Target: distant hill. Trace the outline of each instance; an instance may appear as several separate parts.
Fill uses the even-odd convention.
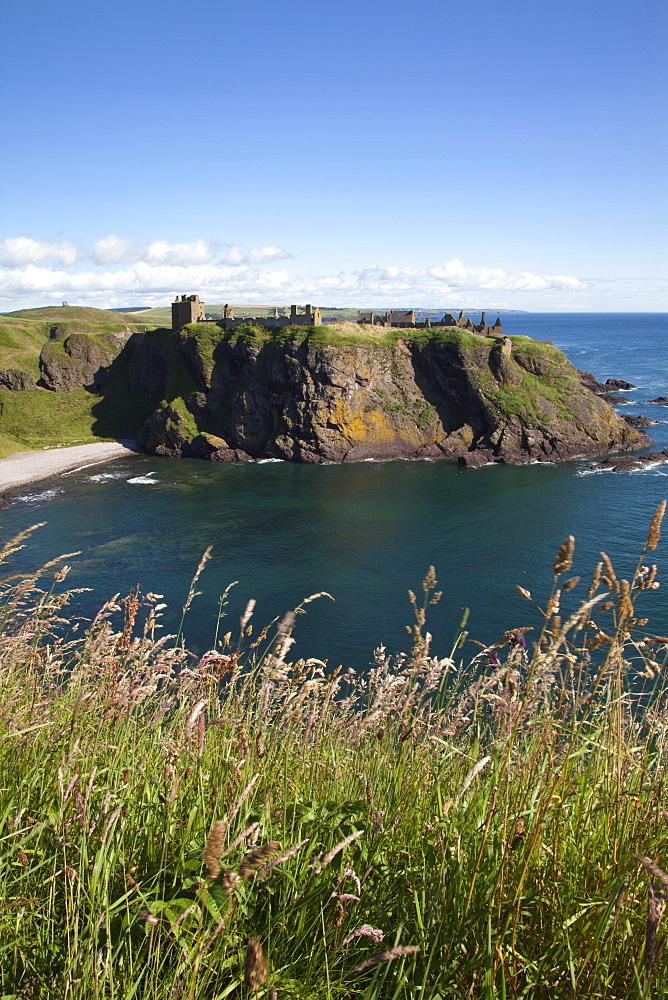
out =
[[[151,309],[151,307],[145,306],[129,306],[125,307],[117,307],[114,309],[105,310],[110,312],[127,313],[136,313],[143,312],[147,310]]]

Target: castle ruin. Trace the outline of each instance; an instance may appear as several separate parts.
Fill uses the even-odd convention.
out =
[[[186,295],[177,296],[172,304],[172,330],[177,331],[187,324],[205,320],[204,306],[197,295],[186,296]]]
[[[485,312],[482,312],[480,324],[476,324],[461,311],[457,319],[451,314],[445,313],[440,320],[433,320],[428,317],[422,322],[417,322],[414,310],[407,311],[393,310],[385,312],[363,311],[358,312],[357,323],[361,325],[371,325],[383,327],[422,329],[436,327],[454,327],[485,337],[502,337],[502,324],[499,316],[493,326],[489,326],[486,321]]]
[[[252,324],[261,325],[269,329],[277,329],[288,326],[314,327],[323,324],[321,309],[307,303],[302,310],[298,305],[291,305],[289,314],[274,307],[272,315],[263,317],[235,317],[234,311],[228,304],[224,305],[221,318],[215,320],[205,315],[204,306],[197,295],[177,295],[172,305],[172,330],[177,331],[187,324],[199,322],[215,322],[225,330],[231,330],[242,324]],[[418,323],[415,310],[390,310],[385,312],[375,311],[358,311],[357,324],[402,329],[456,328],[485,337],[498,338],[503,336],[501,320],[498,316],[493,326],[487,324],[485,312],[482,312],[480,323],[475,323],[461,311],[456,319],[452,314],[446,313],[438,320],[428,318]]]

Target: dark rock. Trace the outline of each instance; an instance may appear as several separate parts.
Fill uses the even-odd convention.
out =
[[[662,451],[650,452],[638,455],[627,455],[610,457],[595,465],[594,468],[603,469],[611,469],[617,473],[638,471],[644,468],[668,461],[668,448]]]
[[[293,340],[249,336],[233,339],[215,331],[184,328],[180,332],[154,331],[145,334],[128,363],[129,387],[148,394],[156,407],[137,437],[148,452],[221,461],[268,457],[311,463],[357,461],[368,459],[443,457],[469,466],[495,462],[519,464],[535,461],[557,461],[649,446],[649,439],[620,418],[607,404],[581,383],[578,373],[561,352],[547,345],[515,346],[509,357],[479,338],[443,339],[436,337],[420,345],[405,340],[393,347],[374,344],[317,344],[306,330]]]
[[[648,403],[663,405],[668,405],[668,397],[664,396],[659,396],[657,398],[645,401]]]
[[[19,391],[36,388],[36,382],[33,376],[21,370],[15,369],[7,369],[5,370],[0,370],[0,389]]]
[[[457,461],[460,466],[468,468],[480,468],[494,461],[493,457],[490,453],[481,451],[472,451],[460,456]]]
[[[51,339],[43,347],[40,356],[41,386],[54,391],[67,391],[86,386],[93,386],[97,388],[103,384],[109,373],[112,363],[118,357],[132,335],[130,332],[124,333],[91,334],[82,332],[67,333],[56,326],[51,332]]]
[[[608,392],[608,388],[606,384],[602,383],[590,372],[579,370],[578,374],[583,385],[592,392],[599,394]]]
[[[611,405],[623,405],[629,401],[625,398],[612,394],[610,390],[614,389],[621,390],[627,390],[637,388],[636,386],[622,379],[608,378],[605,383],[600,382],[592,373],[584,371],[579,371],[578,374],[583,385],[592,392],[599,396]]]
[[[597,393],[598,396],[610,405],[625,405],[630,403],[630,400],[618,395],[606,392]]]
[[[604,384],[610,389],[627,391],[638,388],[634,384],[622,379],[608,378]]]
[[[642,415],[629,415],[625,414],[621,416],[631,427],[640,428],[645,428],[659,424],[661,421],[654,420]]]

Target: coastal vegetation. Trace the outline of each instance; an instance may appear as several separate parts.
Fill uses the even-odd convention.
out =
[[[188,613],[206,579],[207,551],[195,571],[176,636],[161,635],[162,597],[138,591],[106,601],[92,622],[69,621],[66,581],[71,552],[29,573],[12,574],[12,555],[30,542],[30,530],[5,545],[0,556],[7,575],[0,587],[0,769],[0,996],[130,1000],[222,1000],[226,998],[425,1000],[545,1000],[560,997],[648,1000],[668,993],[662,924],[668,890],[667,687],[668,640],[644,617],[643,599],[660,581],[654,562],[666,503],[657,508],[633,575],[622,580],[604,552],[587,581],[571,575],[575,542],[568,537],[547,569],[544,600],[519,587],[527,612],[489,647],[473,643],[464,620],[449,650],[435,650],[428,630],[430,608],[441,599],[433,567],[410,598],[406,653],[377,648],[364,673],[313,657],[293,659],[290,648],[302,613],[317,614],[319,593],[269,625],[256,625],[251,600],[238,623],[226,617],[229,589],[222,595],[213,648],[196,658],[187,652]]]
[[[147,415],[136,396],[127,393],[119,379],[112,380],[103,393],[80,384],[66,393],[51,392],[36,385],[41,376],[40,355],[45,348],[56,354],[63,354],[63,341],[73,334],[88,338],[98,347],[107,339],[116,335],[144,331],[147,325],[120,314],[92,308],[60,306],[24,310],[0,316],[0,369],[26,373],[31,387],[20,390],[0,392],[0,458],[18,450],[71,445],[113,439],[119,436],[133,436]]]

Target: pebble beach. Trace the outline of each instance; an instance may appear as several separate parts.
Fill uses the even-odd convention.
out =
[[[129,455],[138,450],[134,441],[116,441],[114,442],[99,442],[68,447],[18,452],[0,459],[0,493],[5,493],[20,486],[50,478],[83,466],[98,464]]]

